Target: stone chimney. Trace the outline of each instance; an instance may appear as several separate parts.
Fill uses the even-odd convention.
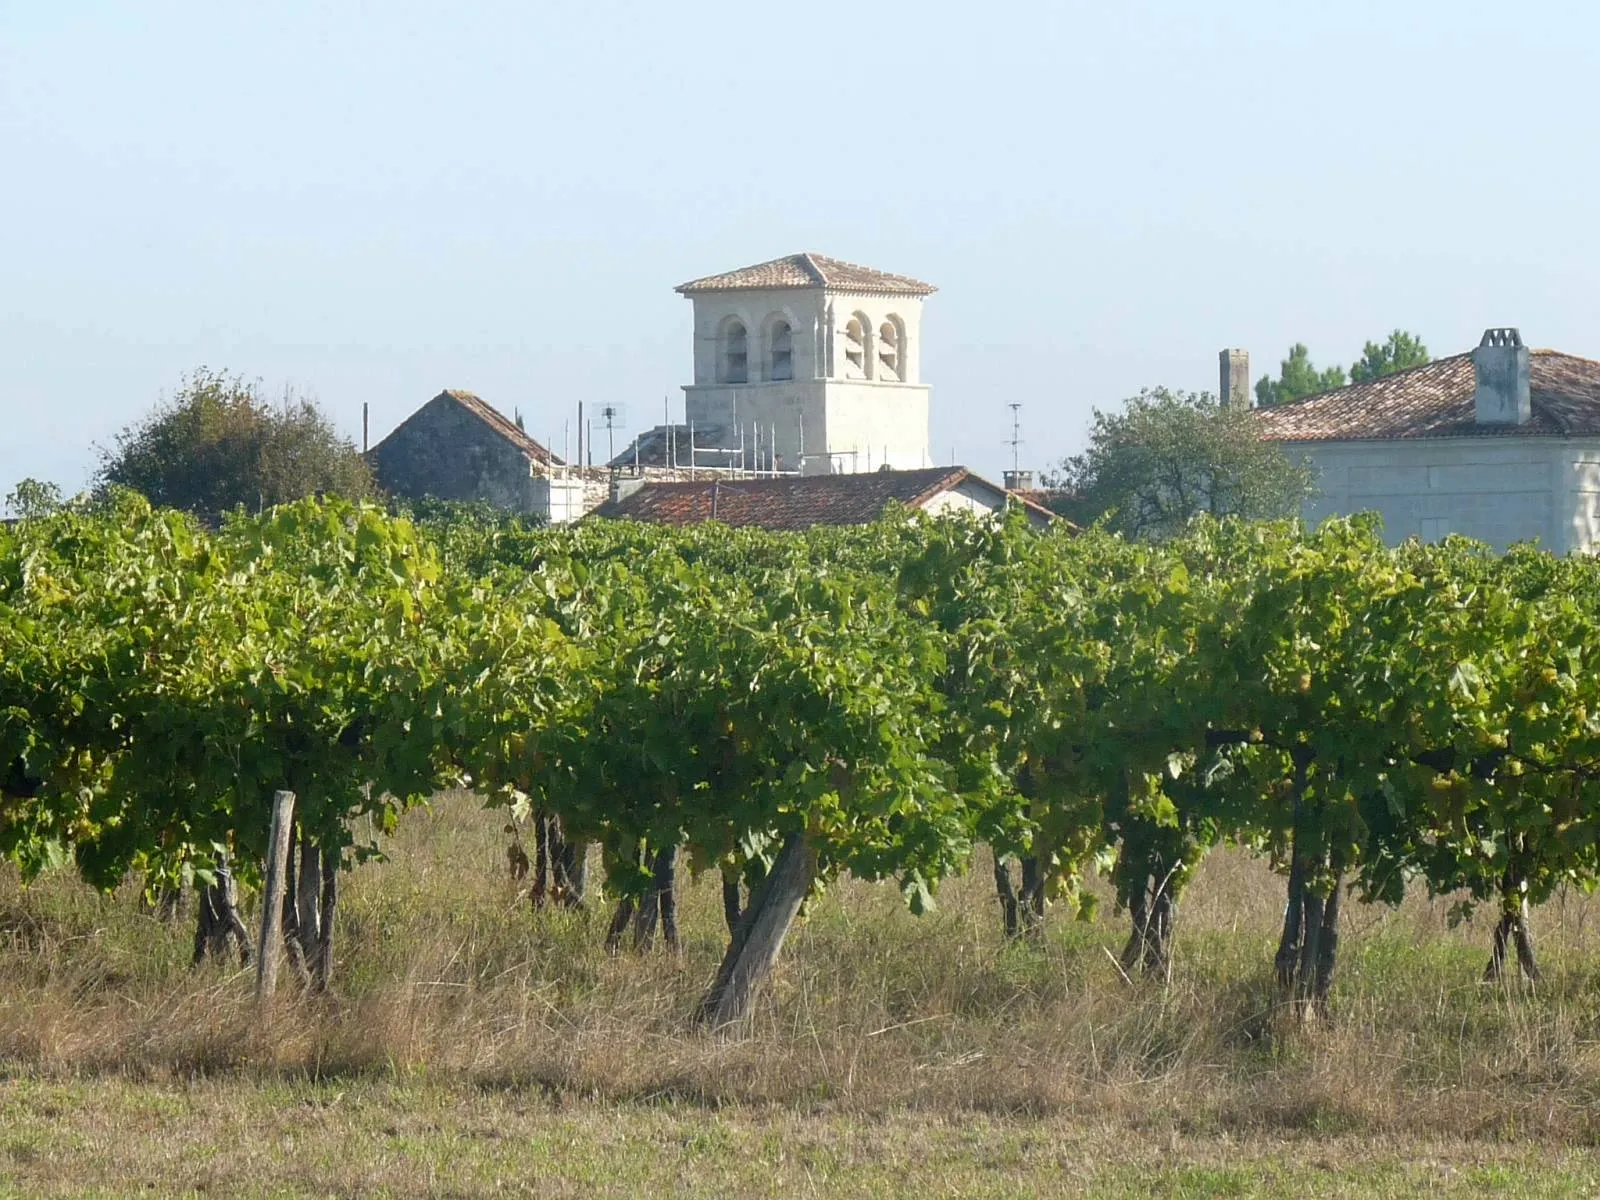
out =
[[[1254,407],[1253,393],[1251,389],[1248,351],[1240,349],[1223,349],[1219,354],[1220,374],[1219,399],[1224,407],[1246,409]]]
[[[1490,328],[1485,331],[1479,345],[1472,353],[1475,381],[1474,405],[1477,424],[1524,425],[1531,419],[1529,352],[1516,328]]]
[[[638,491],[647,481],[642,477],[627,477],[614,473],[609,482],[608,495],[609,501],[615,503],[626,499]]]

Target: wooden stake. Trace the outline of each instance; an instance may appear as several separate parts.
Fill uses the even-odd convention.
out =
[[[279,790],[274,795],[264,891],[261,939],[258,949],[256,998],[258,1003],[271,998],[275,991],[279,959],[286,874],[295,798],[293,791]]]

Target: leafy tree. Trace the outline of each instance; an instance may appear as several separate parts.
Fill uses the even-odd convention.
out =
[[[1276,444],[1261,440],[1251,413],[1223,406],[1209,393],[1183,393],[1157,387],[1128,400],[1122,412],[1095,412],[1088,450],[1066,460],[1048,482],[1069,492],[1066,514],[1084,525],[1105,518],[1110,528],[1135,538],[1162,539],[1173,537],[1196,515],[1272,518],[1293,515],[1312,488],[1312,475],[1306,464],[1291,462]]]
[[[1382,344],[1369,341],[1364,346],[1362,358],[1350,366],[1351,383],[1366,383],[1391,374],[1430,362],[1431,356],[1419,337],[1396,328]]]
[[[6,496],[5,508],[20,520],[47,516],[60,510],[66,504],[60,489],[56,484],[31,478],[27,478],[20,481],[12,492]]]
[[[1347,382],[1344,370],[1335,366],[1318,371],[1310,361],[1308,348],[1303,343],[1296,343],[1280,366],[1280,378],[1275,381],[1264,375],[1255,386],[1258,405],[1266,407],[1291,401],[1306,396],[1344,386]]]
[[[255,510],[322,493],[357,499],[371,496],[376,489],[369,469],[353,443],[339,434],[314,401],[288,393],[280,403],[271,403],[240,377],[201,368],[183,380],[177,393],[117,436],[115,450],[102,450],[99,487],[123,486],[143,494],[151,503],[201,513],[219,513],[240,506]]]

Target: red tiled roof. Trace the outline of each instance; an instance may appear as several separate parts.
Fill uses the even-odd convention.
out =
[[[916,509],[970,479],[992,488],[998,496],[1006,494],[961,466],[902,471],[885,471],[840,475],[683,482],[647,483],[618,501],[609,501],[595,510],[594,516],[680,526],[713,519],[730,526],[752,526],[775,530],[801,530],[816,525],[863,525],[878,519],[892,500]],[[1032,510],[1038,506],[1020,501]]]
[[[1072,498],[1072,492],[1062,488],[1022,488],[1010,490],[1011,496],[1042,511],[1054,513],[1052,505]]]
[[[1330,441],[1477,436],[1600,436],[1600,363],[1550,350],[1532,350],[1529,357],[1532,418],[1524,425],[1479,424],[1474,413],[1475,374],[1470,354],[1460,354],[1381,378],[1254,411],[1265,438],[1287,441]]]
[[[684,294],[713,291],[802,288],[806,289],[825,288],[846,292],[926,296],[936,290],[933,286],[906,276],[887,273],[813,253],[799,253],[681,284],[675,291]]]
[[[476,417],[537,462],[560,465],[561,461],[546,448],[476,394],[461,390],[447,389],[434,399],[448,398]]]

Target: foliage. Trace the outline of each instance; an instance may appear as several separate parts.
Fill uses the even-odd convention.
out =
[[[20,481],[12,492],[7,495],[4,508],[15,518],[24,520],[46,516],[60,510],[66,502],[58,485],[50,482],[27,478]]]
[[[1306,396],[1346,386],[1345,370],[1335,365],[1322,370],[1316,369],[1310,361],[1308,348],[1302,342],[1291,346],[1288,357],[1281,362],[1279,379],[1273,380],[1270,375],[1264,375],[1256,384],[1257,403],[1263,408],[1299,399]]]
[[[1524,905],[1600,880],[1600,642],[1600,565],[1520,547],[1501,557],[1463,539],[1387,548],[1371,520],[1333,520],[1319,528],[1203,516],[1160,541],[1131,541],[1105,529],[1032,531],[1020,513],[998,522],[894,513],[873,527],[788,534],[591,522],[550,530],[468,519],[421,531],[408,520],[342,500],[304,500],[207,531],[184,515],[117,492],[102,505],[34,515],[0,531],[0,850],[30,875],[66,861],[104,889],[136,871],[154,886],[207,875],[231,851],[247,879],[262,848],[273,789],[295,790],[302,834],[347,866],[378,850],[356,831],[392,829],[401,810],[458,781],[517,814],[554,813],[573,837],[602,842],[623,891],[648,881],[642,846],[686,846],[691,867],[739,873],[802,838],[821,886],[841,872],[896,881],[913,910],[924,911],[978,840],[1036,864],[1048,893],[1087,912],[1086,873],[1104,866],[1134,916],[1172,909],[1206,850],[1224,840],[1266,853],[1288,875],[1292,913],[1333,911],[1348,882],[1369,902],[1397,903],[1411,882],[1519,917]],[[1285,944],[1321,976],[1316,918]],[[1215,415],[1211,402],[1150,398]]]
[[[1067,514],[1083,525],[1104,519],[1110,528],[1135,539],[1173,538],[1196,515],[1278,518],[1294,515],[1313,484],[1309,467],[1290,461],[1276,444],[1261,440],[1250,414],[1221,404],[1209,394],[1175,392],[1162,388],[1144,391],[1127,401],[1121,412],[1095,412],[1088,450],[1065,461],[1052,483],[1072,496]]]
[[[349,440],[340,436],[314,400],[289,394],[277,405],[266,400],[255,386],[236,376],[201,368],[183,380],[177,393],[117,435],[115,450],[103,449],[98,479],[100,487],[121,486],[137,491],[155,504],[215,516],[240,506],[252,512],[312,495],[330,494],[358,500],[374,495],[374,483],[364,459]]]
[[[1364,345],[1362,357],[1350,367],[1350,382],[1355,383],[1366,383],[1387,375],[1425,364],[1433,360],[1419,336],[1396,328],[1382,344],[1370,341]]]

